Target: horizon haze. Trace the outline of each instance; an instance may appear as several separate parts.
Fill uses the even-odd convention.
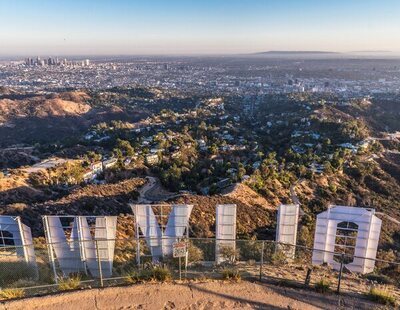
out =
[[[394,0],[374,1],[354,1],[350,2],[342,0],[328,3],[313,0],[293,1],[262,1],[252,0],[245,3],[237,0],[205,1],[198,2],[177,0],[167,1],[153,0],[145,2],[117,0],[113,2],[103,1],[60,1],[56,3],[48,0],[38,1],[33,5],[27,0],[15,2],[4,1],[0,3],[0,56],[55,55],[165,55],[245,54],[272,51],[328,51],[344,53],[356,51],[391,51],[383,54],[400,54],[400,40],[394,39],[400,30],[400,21],[396,13],[400,11],[400,3]]]

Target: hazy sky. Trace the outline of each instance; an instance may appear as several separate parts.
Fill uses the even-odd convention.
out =
[[[139,54],[172,54],[241,53],[275,50],[320,50],[339,51],[384,50],[400,52],[400,0],[189,0],[91,0],[0,0],[0,55],[28,55]]]

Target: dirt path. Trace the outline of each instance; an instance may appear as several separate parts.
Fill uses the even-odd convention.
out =
[[[140,197],[138,198],[138,202],[141,203],[148,203],[164,201],[181,196],[178,194],[169,192],[163,188],[159,179],[154,177],[147,176],[146,178],[148,182],[139,190]]]
[[[393,223],[398,224],[396,225],[400,225],[400,221],[399,221],[396,219],[390,216],[389,215],[382,212],[377,212],[374,214],[379,215],[385,217],[385,218]]]
[[[239,283],[234,283],[218,281],[203,283],[177,284],[166,283],[162,284],[144,284],[125,287],[85,290],[50,296],[38,297],[0,304],[0,310],[11,309],[50,309],[54,310],[119,309],[222,309],[335,309],[339,308],[354,309],[376,309],[376,305],[360,299],[348,297],[344,298],[334,294],[326,295],[321,295],[311,291],[299,290],[274,286],[262,283],[253,283],[244,281]]]

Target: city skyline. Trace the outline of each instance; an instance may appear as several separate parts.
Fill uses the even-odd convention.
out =
[[[335,3],[323,3],[314,0],[292,1],[237,1],[203,1],[199,2],[178,0],[168,1],[152,0],[145,3],[134,1],[62,1],[55,3],[48,0],[32,3],[28,1],[0,1],[0,56],[57,55],[170,55],[197,54],[234,54],[253,53],[274,50],[299,51],[326,51],[343,52],[366,51],[388,51],[400,54],[400,40],[395,39],[400,30],[400,21],[396,13],[400,11],[400,3],[394,0],[374,1],[335,1]]]

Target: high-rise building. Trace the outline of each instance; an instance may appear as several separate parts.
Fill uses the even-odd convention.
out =
[[[33,64],[33,59],[29,57],[25,60],[25,64],[28,66],[32,66]]]

